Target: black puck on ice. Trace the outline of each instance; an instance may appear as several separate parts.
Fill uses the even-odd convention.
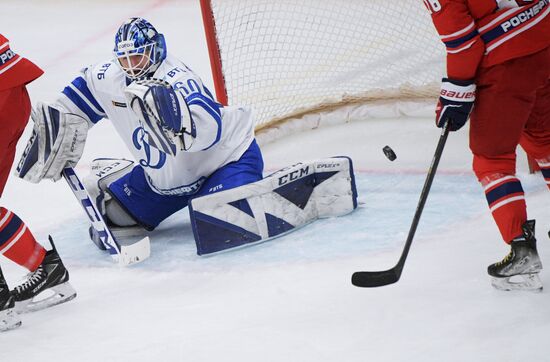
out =
[[[383,151],[385,155],[390,161],[394,161],[396,159],[396,155],[392,148],[386,145],[383,149]]]

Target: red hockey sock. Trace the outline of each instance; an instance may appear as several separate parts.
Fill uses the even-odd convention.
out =
[[[46,251],[36,240],[28,228],[19,217],[7,209],[0,207],[0,253],[9,259],[31,271],[34,271],[40,265],[44,258]]]
[[[495,221],[505,242],[510,243],[516,237],[522,234],[522,226],[527,219],[526,204],[523,190],[520,181],[514,175],[494,174],[481,179],[481,182],[485,190],[486,198]]]

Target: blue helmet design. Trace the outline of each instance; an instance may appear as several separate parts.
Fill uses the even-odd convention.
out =
[[[142,18],[137,17],[129,19],[121,25],[116,34],[115,41],[114,53],[119,65],[126,73],[129,78],[136,79],[147,75],[155,71],[166,57],[166,46],[164,36],[157,31],[149,22]]]

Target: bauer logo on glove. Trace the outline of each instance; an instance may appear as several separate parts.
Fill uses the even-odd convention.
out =
[[[148,135],[150,145],[170,155],[175,156],[178,149],[186,152],[192,145],[196,136],[196,130],[190,111],[183,94],[175,91],[168,82],[159,79],[152,78],[133,81],[125,90],[125,94],[131,109],[138,117],[140,123]]]

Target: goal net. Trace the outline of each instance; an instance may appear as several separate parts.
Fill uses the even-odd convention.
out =
[[[357,106],[394,102],[431,101],[432,111],[444,71],[444,49],[438,37],[429,15],[421,0],[299,0],[201,0],[201,4],[218,101],[225,104],[243,105],[251,107],[255,113],[257,131],[280,127],[283,122],[321,112],[333,111],[343,107],[348,113]]]

